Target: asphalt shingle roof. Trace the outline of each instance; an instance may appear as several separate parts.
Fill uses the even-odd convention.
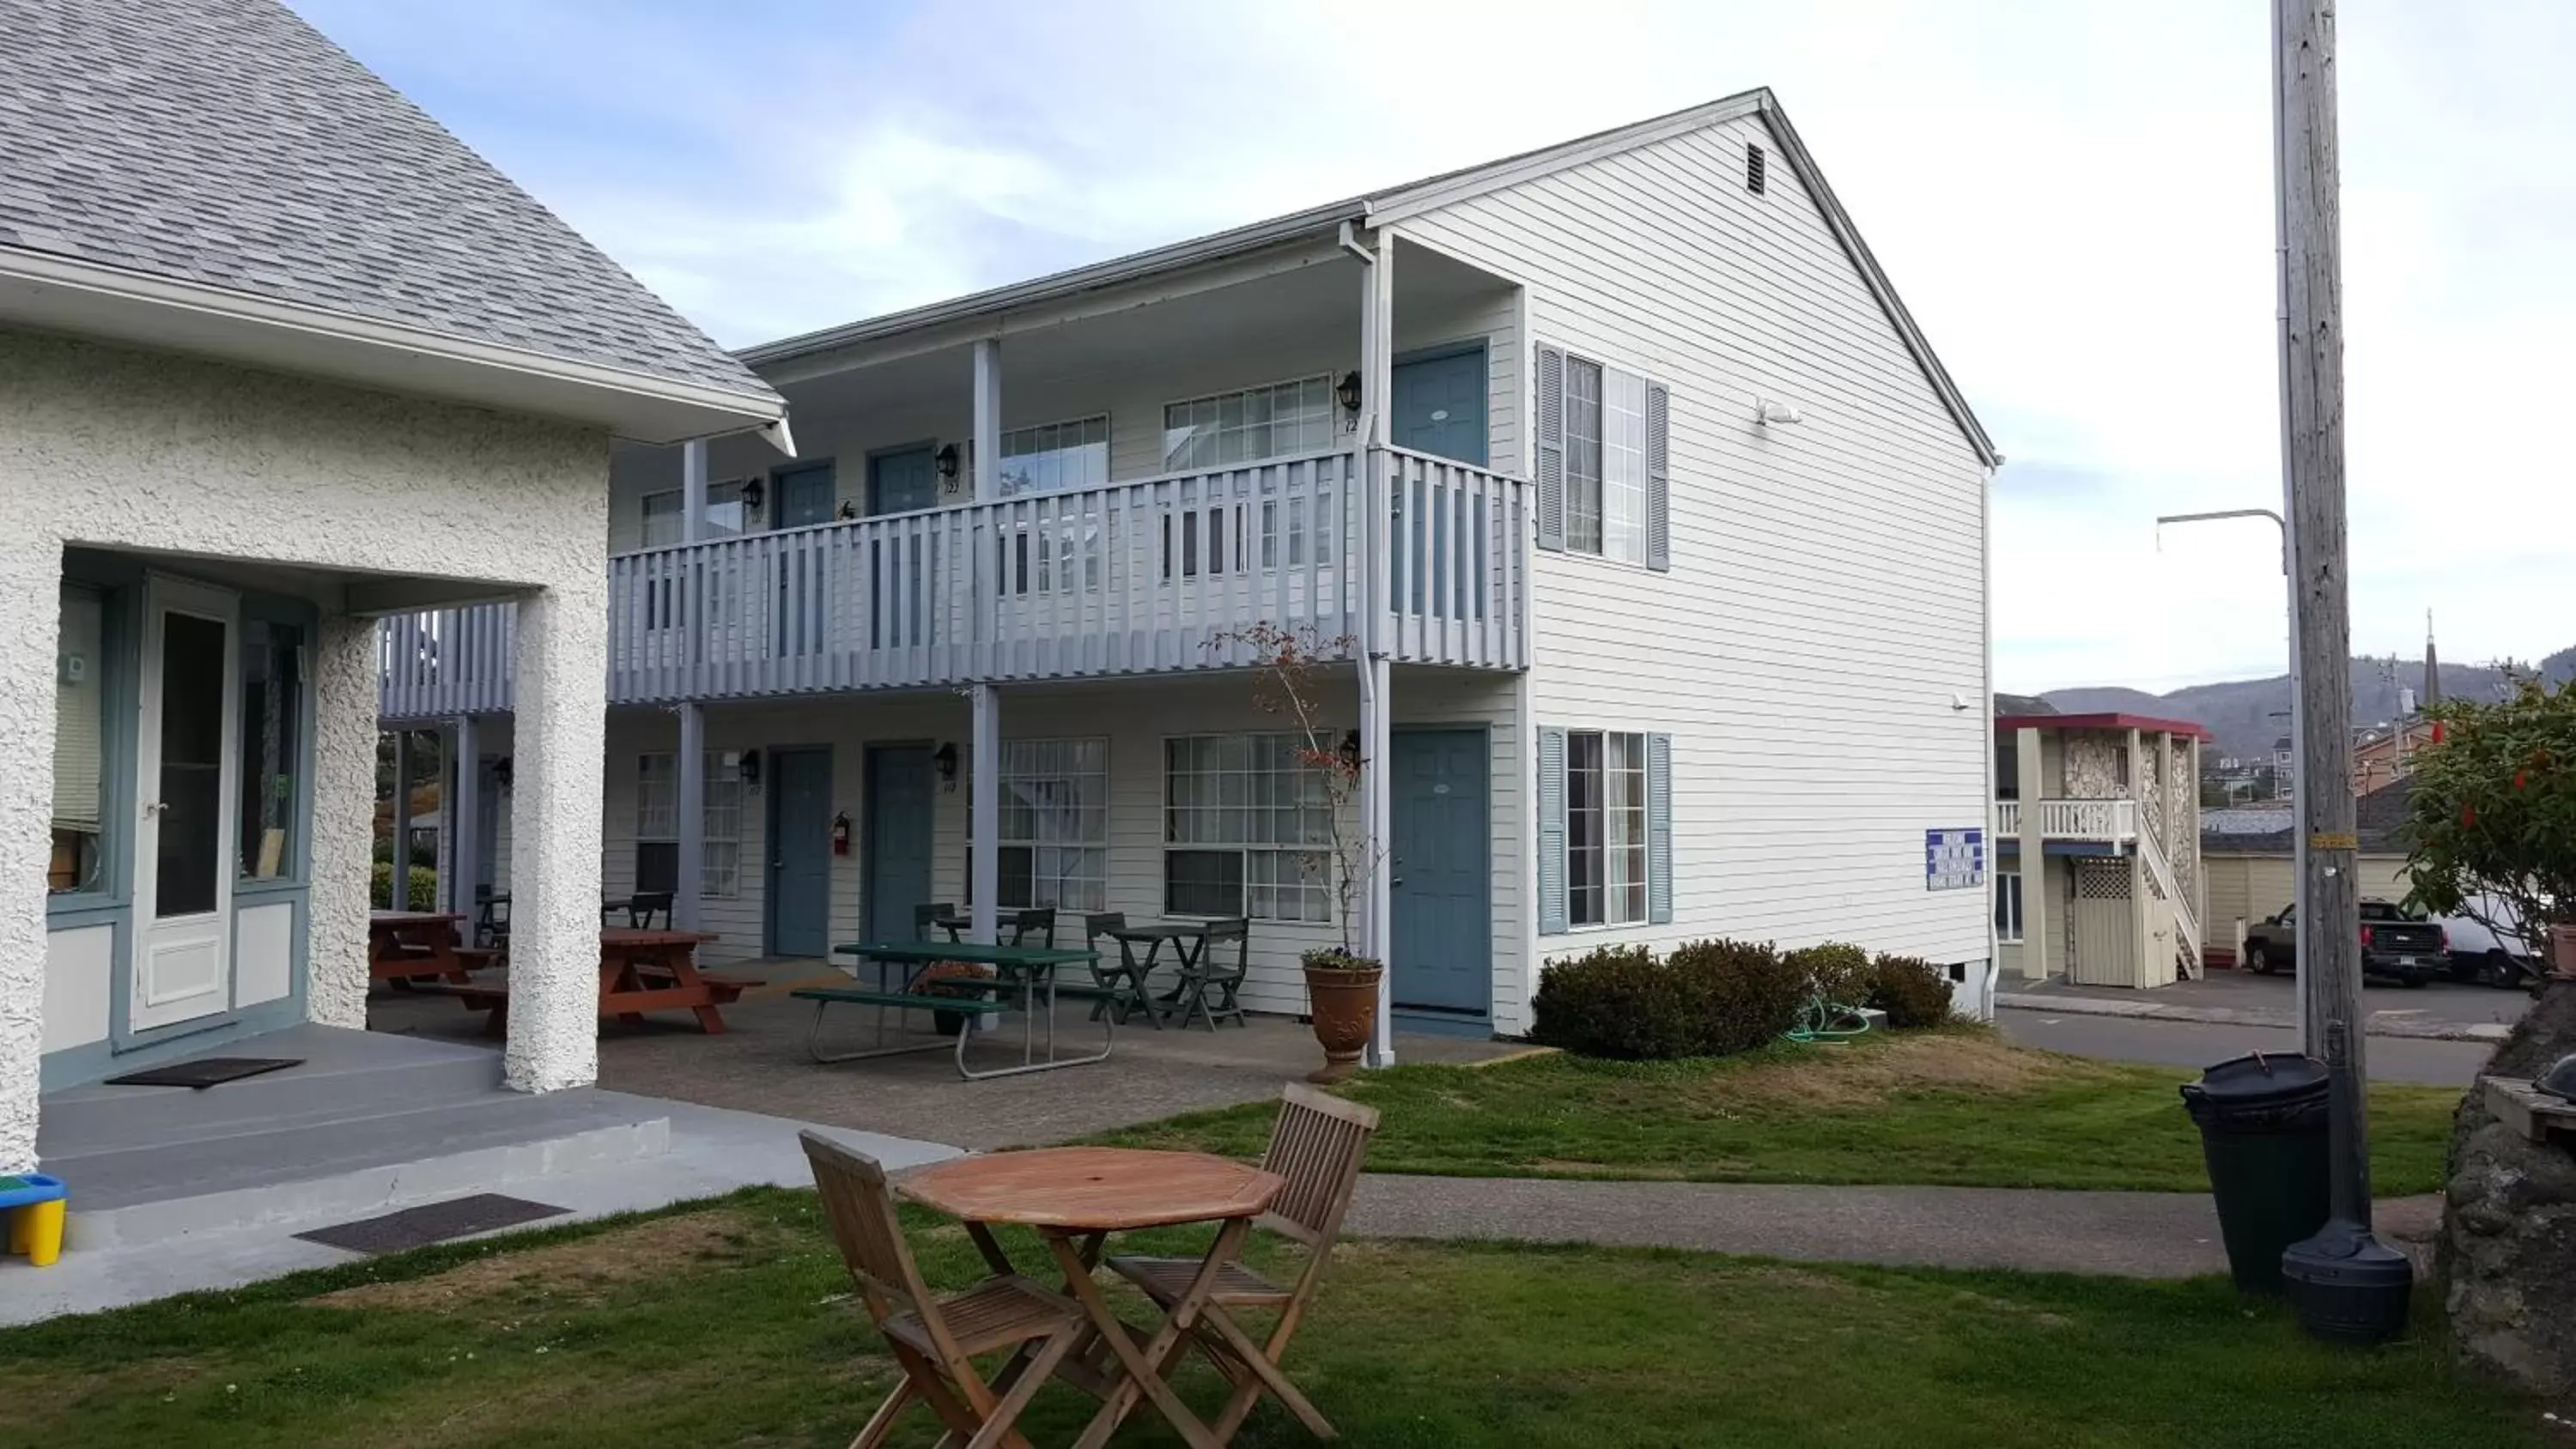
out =
[[[2202,851],[2259,854],[2291,854],[2295,844],[2295,815],[2287,808],[2210,808],[2201,811]],[[2373,853],[2404,853],[2411,847],[2405,830],[2411,809],[2412,778],[2400,778],[2356,799],[2356,831],[2362,851]]]
[[[0,0],[0,244],[675,380],[764,395],[768,387],[659,298],[398,92],[274,0],[153,0],[125,5],[73,0]]]

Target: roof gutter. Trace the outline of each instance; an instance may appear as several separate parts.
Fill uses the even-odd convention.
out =
[[[788,406],[774,391],[749,392],[666,378],[627,369],[462,338],[421,328],[265,298],[231,289],[175,280],[68,257],[0,245],[0,283],[17,282],[119,302],[148,304],[219,322],[283,333],[296,333],[398,354],[406,354],[727,415],[736,420],[725,431],[766,429],[785,420]]]

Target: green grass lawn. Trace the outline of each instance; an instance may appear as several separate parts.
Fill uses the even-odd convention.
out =
[[[1358,1449],[1463,1446],[1823,1446],[2328,1449],[2543,1446],[2534,1410],[2453,1368],[2429,1334],[2369,1353],[2308,1344],[2276,1306],[2243,1302],[2218,1279],[2177,1284],[1779,1264],[1646,1251],[1349,1243],[1288,1363]],[[892,1371],[826,1244],[812,1194],[760,1190],[687,1212],[410,1254],[224,1293],[0,1332],[0,1415],[7,1442],[71,1449],[135,1446],[661,1446],[845,1444],[890,1383]],[[979,1270],[960,1229],[916,1216],[914,1237],[933,1282],[961,1286]],[[1025,1426],[1040,1446],[1070,1442],[1091,1401],[1052,1385]],[[1237,1442],[1263,1449],[1311,1444],[1300,1425],[1267,1406]],[[1177,1444],[1159,1422],[1133,1420],[1119,1445]],[[1202,1369],[1182,1389],[1205,1412],[1222,1396]],[[900,1443],[925,1446],[936,1436],[923,1414]],[[2439,1321],[2428,1296],[2417,1321]]]
[[[1736,1059],[1624,1064],[1546,1053],[1479,1067],[1403,1066],[1357,1078],[1345,1090],[1385,1114],[1367,1163],[1371,1171],[1401,1173],[2187,1191],[2208,1190],[2197,1130],[2182,1109],[2175,1087],[2195,1072],[2079,1059],[2012,1046],[1982,1028],[1880,1036],[1843,1046],[1779,1046]],[[2438,1190],[2458,1090],[2384,1085],[2370,1091],[2374,1192],[2385,1197]],[[1106,1135],[1105,1141],[1258,1157],[1276,1109],[1267,1103],[1189,1115]]]

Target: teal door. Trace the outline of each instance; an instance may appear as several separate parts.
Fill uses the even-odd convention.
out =
[[[927,446],[876,455],[869,460],[869,512],[871,516],[921,510],[937,506],[938,488],[934,450]]]
[[[1486,352],[1480,345],[1401,362],[1393,368],[1391,438],[1398,446],[1482,467],[1488,460],[1487,402],[1489,385]]]
[[[821,462],[780,471],[772,477],[774,503],[771,527],[778,529],[795,528],[830,522],[836,511],[834,467],[830,462]]]
[[[767,954],[782,956],[822,956],[827,955],[830,877],[831,775],[829,750],[817,748],[773,749],[767,752],[769,789]]]
[[[1392,734],[1390,879],[1392,903],[1391,977],[1394,1006],[1481,1018],[1489,1012],[1492,993],[1491,857],[1488,808],[1489,746],[1482,730],[1403,730]]]
[[[864,849],[866,936],[869,941],[898,942],[914,939],[913,908],[930,901],[933,846],[933,755],[928,745],[872,746],[867,755]]]

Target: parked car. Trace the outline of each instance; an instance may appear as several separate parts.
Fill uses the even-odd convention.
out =
[[[2450,967],[2454,978],[2505,988],[2519,988],[2539,973],[2542,954],[2538,943],[2522,928],[2509,903],[2490,897],[2476,897],[2464,903],[2464,913],[2440,920],[2447,935]]]
[[[2396,980],[2406,987],[2420,987],[2450,973],[2449,942],[2442,925],[2406,914],[2399,906],[2385,900],[2365,899],[2360,904],[2361,965],[2364,975]],[[2294,905],[2248,927],[2243,960],[2247,970],[2262,973],[2296,966],[2297,928]]]

